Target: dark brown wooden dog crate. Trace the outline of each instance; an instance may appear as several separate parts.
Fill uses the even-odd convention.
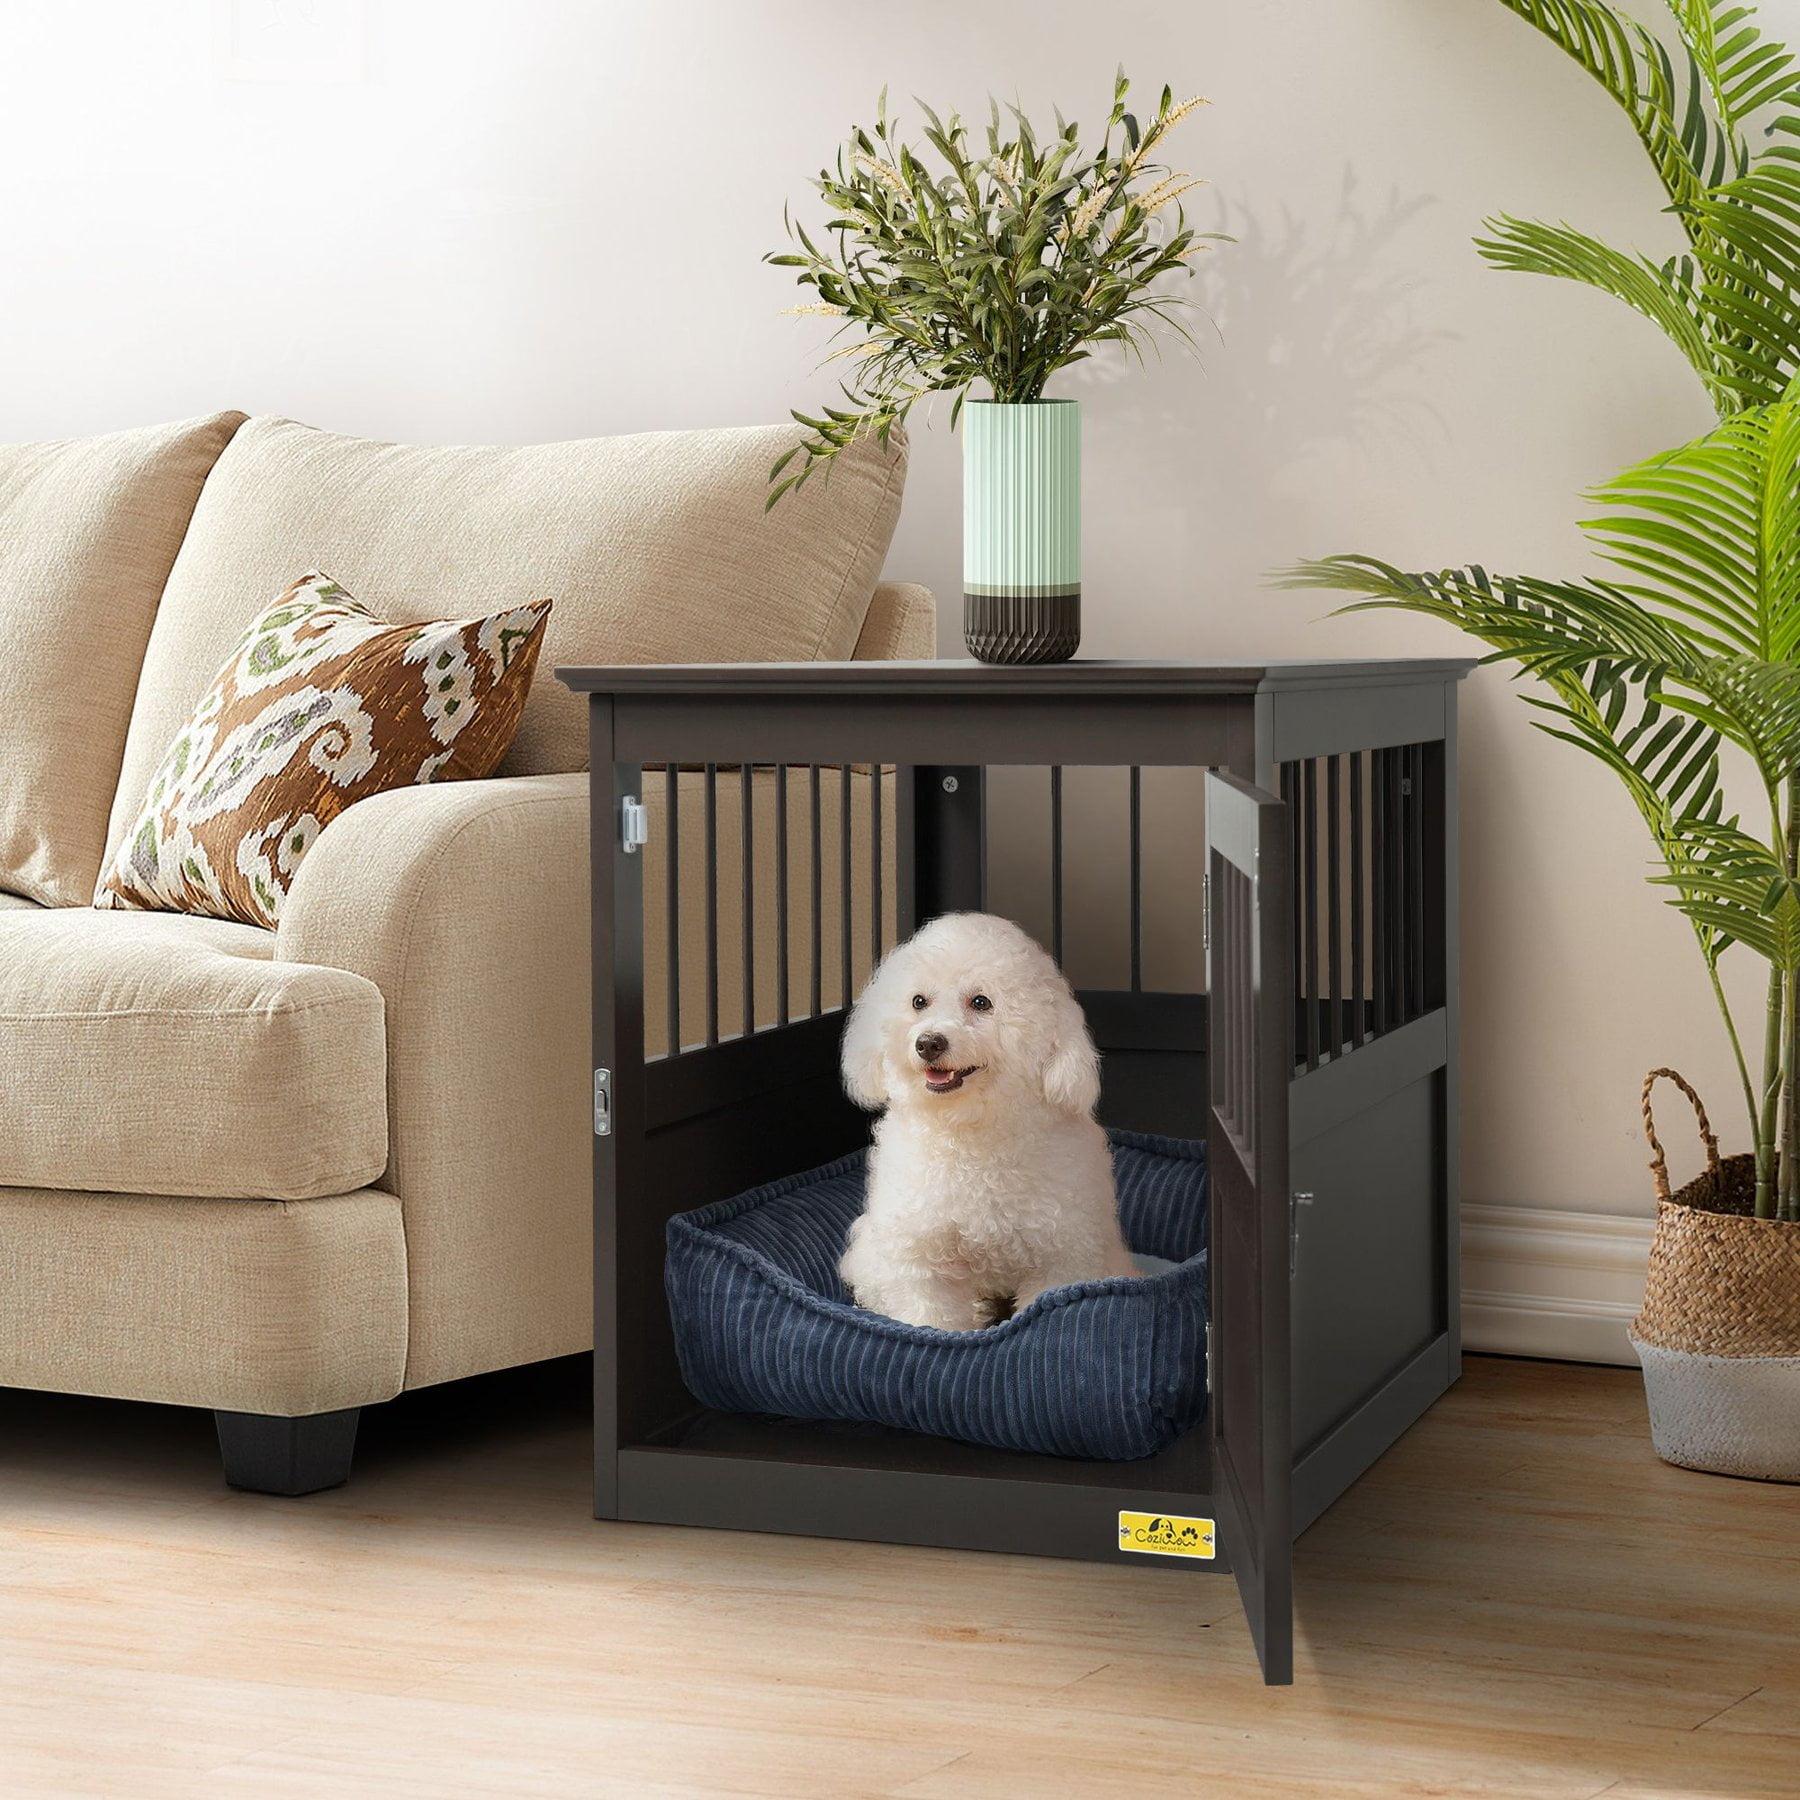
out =
[[[1448,661],[1209,665],[1094,662],[1012,669],[957,662],[562,669],[562,680],[590,698],[595,1102],[596,1514],[616,1518],[1106,1560],[1175,1571],[1231,1568],[1269,1681],[1292,1678],[1291,1543],[1459,1374],[1456,1170],[1456,686],[1471,664]],[[1105,1122],[1209,1141],[1212,1223],[1209,1417],[1163,1453],[1135,1463],[1005,1453],[888,1430],[709,1413],[682,1386],[661,1279],[668,1217],[835,1158],[867,1142],[869,1119],[842,1095],[836,1061],[845,1001],[878,954],[936,913],[990,907],[990,826],[1016,823],[1018,768],[1040,771],[1049,896],[1038,926],[1060,958],[1075,921],[1066,896],[1114,879],[1123,917],[1122,980],[1080,991],[1103,1057]],[[1144,803],[1150,771],[1193,770],[1183,824],[1204,877],[1146,897],[1164,831]],[[1159,1560],[1119,1548],[1124,1510],[1216,1518],[1216,1561]],[[1166,939],[1171,912],[1206,938],[1205,979],[1171,992],[1147,982],[1147,920]],[[1118,771],[1111,849],[1096,846],[1067,785],[1096,767]],[[639,845],[651,815],[662,832],[654,892]],[[1008,820],[989,819],[989,771],[1005,771]],[[646,984],[646,917],[669,975]]]

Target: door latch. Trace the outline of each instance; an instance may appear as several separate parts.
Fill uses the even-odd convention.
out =
[[[1295,1191],[1290,1195],[1290,1279],[1297,1273],[1298,1251],[1302,1208],[1310,1207],[1314,1202],[1314,1194],[1309,1191]]]
[[[620,826],[620,841],[624,854],[634,854],[646,845],[648,840],[648,809],[636,795],[627,795],[621,799]]]
[[[610,1136],[612,1131],[612,1077],[610,1069],[597,1067],[594,1071],[594,1131],[596,1136],[603,1137]]]

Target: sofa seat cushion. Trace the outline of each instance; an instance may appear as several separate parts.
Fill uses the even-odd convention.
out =
[[[557,664],[848,659],[857,644],[899,511],[905,468],[904,440],[861,442],[836,457],[830,473],[764,511],[770,463],[804,435],[798,426],[657,433],[521,447],[403,446],[338,436],[267,416],[248,421],[212,470],[175,563],[149,644],[111,819],[112,847],[139,812],[159,759],[259,609],[307,566],[325,569],[382,618],[404,624],[491,611],[549,597],[556,603],[520,729],[500,774],[566,773],[587,767],[586,706],[553,679]]]
[[[160,597],[207,473],[244,415],[223,413],[194,421],[62,442],[0,446],[0,887],[54,906],[86,904],[98,873],[143,659]]]
[[[387,1164],[384,1002],[372,982],[346,971],[273,960],[274,934],[249,925],[178,915],[70,908],[0,911],[0,1186],[298,1200],[343,1193],[374,1183]]]

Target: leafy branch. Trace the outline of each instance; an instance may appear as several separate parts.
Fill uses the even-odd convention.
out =
[[[1053,133],[1041,135],[1018,108],[993,104],[981,142],[955,112],[944,118],[923,103],[922,149],[899,138],[882,93],[873,130],[858,127],[814,184],[829,210],[824,226],[813,231],[783,210],[791,247],[764,260],[797,271],[796,282],[815,296],[790,310],[837,319],[846,341],[826,361],[843,364],[842,404],[792,416],[810,435],[778,460],[771,472],[770,506],[849,444],[871,434],[884,442],[922,396],[954,393],[953,427],[971,388],[983,384],[997,402],[1035,402],[1058,372],[1087,357],[1095,344],[1117,344],[1141,358],[1158,327],[1189,337],[1166,279],[1189,274],[1193,257],[1223,234],[1196,232],[1187,222],[1181,199],[1200,183],[1153,154],[1203,100],[1177,102],[1167,86],[1147,124],[1127,110],[1129,83],[1120,70],[1099,146],[1083,150],[1079,126],[1057,114]]]

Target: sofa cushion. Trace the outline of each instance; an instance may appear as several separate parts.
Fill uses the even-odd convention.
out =
[[[0,446],[0,887],[52,905],[84,905],[98,873],[141,665],[160,595],[206,475],[244,415],[224,413],[195,421],[71,441]]]
[[[552,678],[557,664],[838,659],[852,656],[897,517],[904,476],[904,447],[862,443],[836,457],[831,472],[764,511],[769,464],[802,435],[794,426],[653,434],[524,447],[406,447],[332,435],[277,418],[247,422],[212,472],[176,561],[152,636],[111,825],[114,844],[137,813],[161,755],[260,606],[305,567],[325,568],[382,617],[409,623],[550,596],[556,604],[523,723],[501,774],[572,772],[587,766],[585,706]]]
[[[94,900],[98,907],[141,907],[229,918],[273,929],[293,877],[318,834],[354,802],[399,787],[487,776],[500,761],[516,733],[551,604],[548,600],[482,618],[397,627],[378,619],[330,578],[316,571],[293,583],[258,619],[169,747],[153,779],[143,811],[123,836]]]
[[[392,1195],[368,1189],[294,1203],[0,1187],[0,1385],[289,1416],[333,1410],[390,1399],[402,1385],[408,1341],[408,1261],[400,1204]]]
[[[345,971],[271,960],[273,934],[248,925],[176,915],[72,908],[0,911],[0,1186],[301,1200],[363,1188],[383,1173],[387,1155],[383,1002],[373,983]]]

